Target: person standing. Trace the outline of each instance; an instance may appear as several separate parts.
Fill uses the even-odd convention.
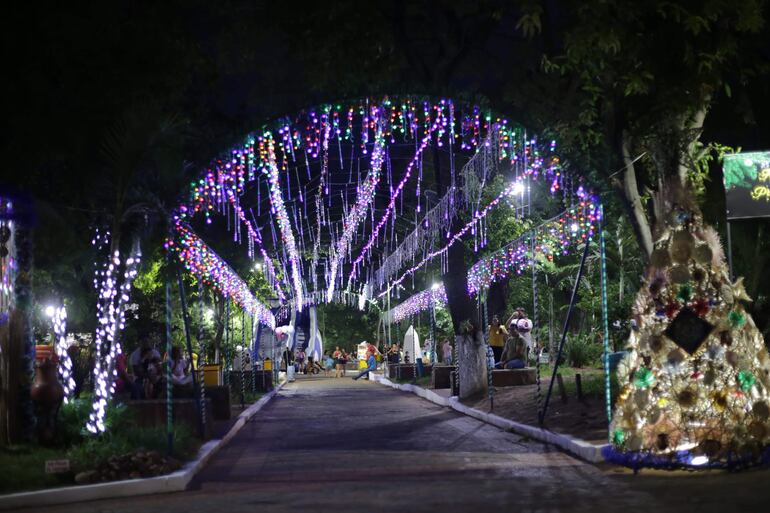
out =
[[[328,349],[324,355],[324,375],[330,378],[331,372],[335,365],[334,358],[330,355]]]
[[[343,372],[343,354],[339,346],[336,346],[332,356],[334,360],[335,366],[335,378],[339,378]]]
[[[442,346],[443,359],[444,363],[448,365],[452,365],[452,346],[448,339],[445,339]]]
[[[508,336],[508,332],[505,327],[500,324],[500,320],[496,314],[492,319],[492,323],[489,327],[489,344],[492,349],[494,356],[496,362],[500,361],[506,337]]]

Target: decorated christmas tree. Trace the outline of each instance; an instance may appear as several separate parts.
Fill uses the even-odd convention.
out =
[[[611,443],[610,459],[635,466],[738,466],[767,462],[770,453],[767,449],[770,439],[770,359],[761,334],[744,306],[751,301],[744,288],[742,278],[731,282],[718,235],[714,229],[706,226],[690,195],[680,188],[669,187],[655,199],[660,210],[654,236],[654,249],[644,283],[635,301],[633,314],[636,325],[629,337],[626,356],[620,363],[617,376],[620,389],[610,430]]]

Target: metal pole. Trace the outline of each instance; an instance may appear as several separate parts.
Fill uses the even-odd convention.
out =
[[[557,354],[554,363],[554,368],[542,412],[540,414],[539,421],[542,426],[548,407],[553,388],[566,339],[567,333],[574,308],[577,298],[580,281],[583,275],[586,261],[590,246],[590,239],[586,239],[584,251],[582,255],[580,264],[576,278],[569,305]]]
[[[205,434],[205,422],[203,418],[203,413],[196,375],[196,370],[193,358],[193,353],[191,339],[189,322],[185,289],[180,269],[177,266],[177,275],[183,321],[185,333],[187,349],[190,360],[192,375],[194,395],[196,400],[196,406],[198,411],[199,431],[202,438]],[[169,358],[171,356],[169,352]]]
[[[598,224],[600,239],[600,269],[603,331],[603,337],[604,355],[603,359],[605,378],[605,392],[606,410],[608,421],[612,421],[611,394],[611,390],[609,360],[609,331],[608,310],[607,287],[606,256],[606,247],[605,234],[603,225],[604,213],[603,205],[599,205],[599,210],[600,216]]]
[[[726,230],[728,250],[727,257],[728,255],[728,263],[731,283],[734,279],[733,265],[732,250],[731,224],[729,218],[726,223]]]
[[[169,456],[173,454],[173,407],[172,400],[171,367],[170,362],[167,362],[166,369],[166,409],[167,421],[166,425],[167,433],[167,453]],[[165,289],[166,309],[165,322],[166,320],[166,352],[168,357],[170,357],[172,345],[171,325],[172,321],[171,306],[171,283],[166,279]]]
[[[199,348],[198,369],[205,365],[206,359],[206,349],[204,337],[204,317],[203,294],[203,287],[202,282],[199,278],[198,282],[199,304],[199,319],[198,338]],[[205,429],[206,411],[205,380],[205,368],[203,381],[199,382],[200,398],[200,408],[201,416],[203,420]],[[198,376],[194,375],[197,380]]]

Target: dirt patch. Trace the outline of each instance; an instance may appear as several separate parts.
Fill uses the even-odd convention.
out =
[[[591,370],[581,372],[584,385],[584,389],[590,391],[579,401],[575,392],[575,375],[563,376],[568,396],[567,403],[563,402],[555,382],[544,424],[544,427],[552,431],[570,435],[594,443],[606,443],[608,436],[608,424],[604,394],[601,385],[602,374]],[[494,391],[492,412],[498,416],[534,426],[538,425],[537,385],[528,385],[498,388]],[[462,401],[466,405],[485,412],[490,412],[490,401],[488,396],[470,398]],[[544,403],[551,377],[543,377],[541,383],[541,404]]]

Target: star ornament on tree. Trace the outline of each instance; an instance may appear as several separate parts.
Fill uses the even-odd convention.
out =
[[[742,301],[751,302],[753,301],[746,291],[744,283],[744,277],[739,277],[736,281],[731,287],[734,301]]]

